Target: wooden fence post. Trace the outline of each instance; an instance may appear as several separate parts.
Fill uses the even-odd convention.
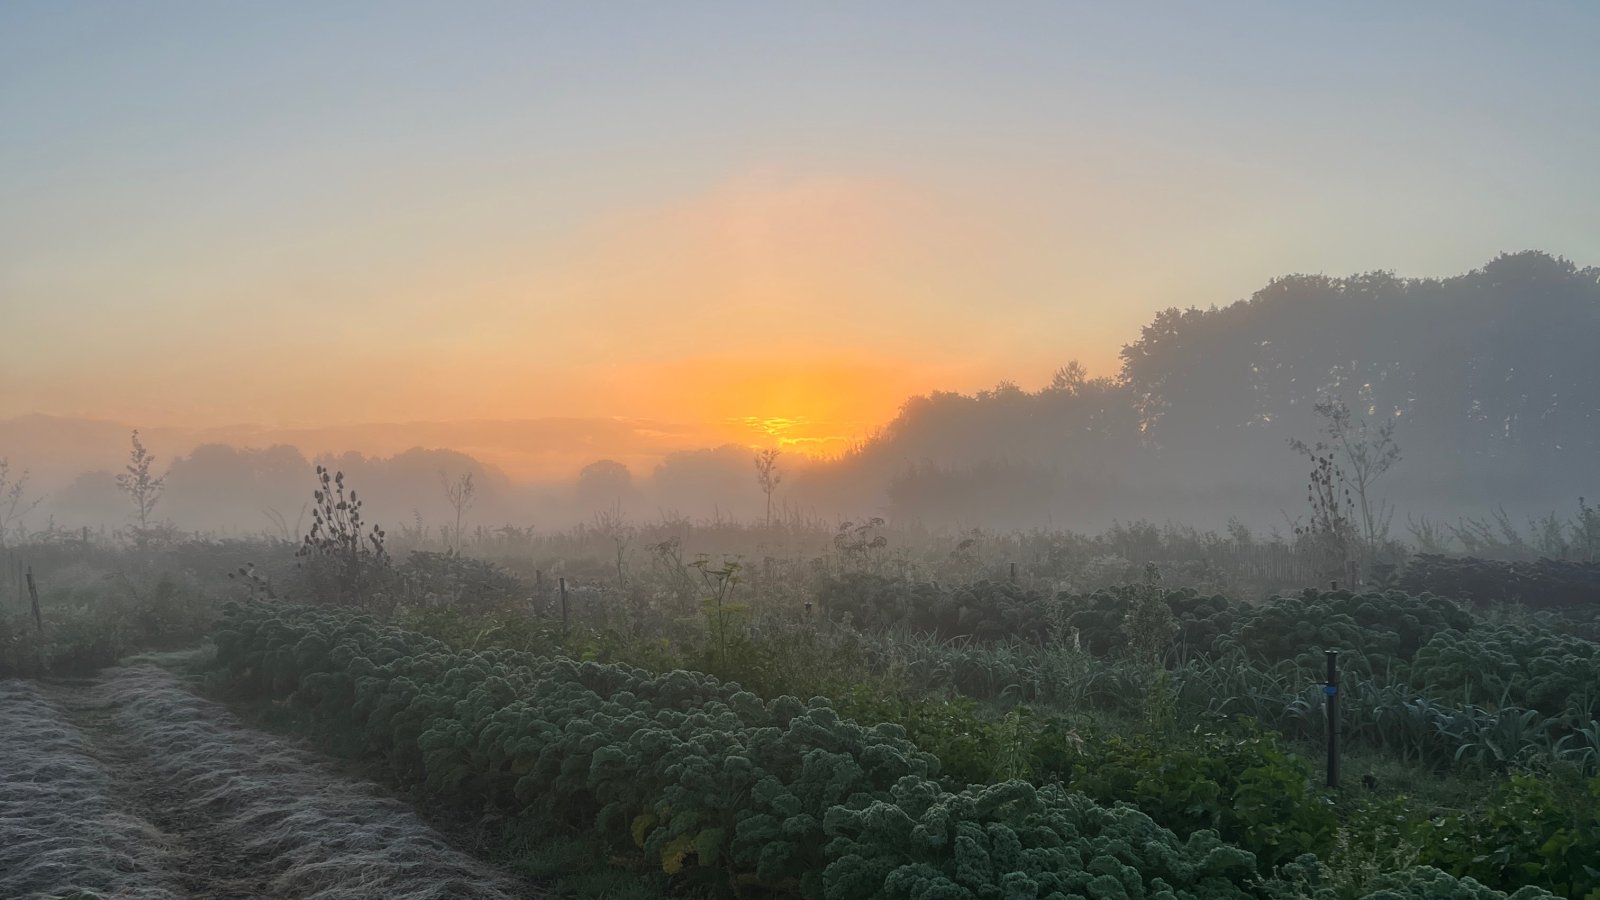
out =
[[[36,630],[42,637],[42,614],[34,576],[30,566],[26,573],[26,580],[27,588],[31,601],[31,610],[36,623]]]

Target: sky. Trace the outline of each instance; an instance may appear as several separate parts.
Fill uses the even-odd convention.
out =
[[[1455,275],[1506,251],[1541,249],[1587,264],[1600,263],[1600,6],[1581,3],[791,3],[12,3],[0,5],[0,414],[81,416],[150,427],[319,429],[392,422],[625,421],[684,446],[732,440],[830,454],[873,432],[913,393],[987,388],[1004,379],[1037,388],[1069,359],[1114,375],[1118,351],[1159,308],[1232,303],[1285,273]],[[607,455],[586,427],[570,457]]]

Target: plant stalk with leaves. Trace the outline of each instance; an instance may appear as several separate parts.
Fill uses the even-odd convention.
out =
[[[135,538],[138,547],[142,549],[147,545],[151,532],[150,519],[164,489],[166,476],[151,474],[155,458],[141,442],[137,428],[131,435],[132,448],[125,472],[116,476],[116,483],[121,490],[128,495],[134,506],[134,517],[137,522]]]
[[[7,536],[13,528],[20,528],[20,519],[41,503],[43,498],[37,498],[28,503],[24,501],[26,486],[30,473],[24,469],[15,479],[11,478],[9,459],[0,458],[0,549],[6,546]]]
[[[332,587],[340,601],[368,607],[378,600],[385,581],[391,570],[390,559],[383,543],[387,533],[376,524],[367,529],[361,514],[362,503],[353,489],[346,491],[344,474],[319,465],[316,469],[319,486],[313,493],[313,523],[296,554],[318,567],[331,566],[334,583]]]
[[[755,464],[758,482],[766,497],[765,525],[770,528],[772,521],[772,496],[782,479],[782,474],[777,468],[777,462],[781,452],[776,449],[768,449],[760,452],[755,456]]]

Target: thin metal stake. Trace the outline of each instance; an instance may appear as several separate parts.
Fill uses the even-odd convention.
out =
[[[1340,730],[1339,707],[1339,699],[1338,650],[1326,650],[1327,681],[1324,686],[1324,691],[1327,698],[1326,712],[1327,718],[1327,787],[1337,789],[1339,782],[1339,734]]]
[[[568,630],[569,616],[569,611],[567,585],[566,577],[560,577],[559,582],[563,628],[563,634]]]

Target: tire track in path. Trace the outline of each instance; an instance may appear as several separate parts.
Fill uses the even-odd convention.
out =
[[[104,867],[111,871],[78,883],[105,896],[155,900],[183,898],[322,900],[444,900],[504,900],[541,895],[534,887],[456,849],[405,804],[388,797],[376,785],[343,775],[316,754],[242,724],[223,707],[195,695],[171,674],[149,665],[108,670],[92,680],[29,687],[27,732],[59,732],[54,743],[35,741],[45,754],[76,748],[77,768],[98,767],[99,775],[85,776],[80,790],[104,816],[112,816],[144,840]],[[0,843],[6,838],[9,822],[4,815],[6,763],[0,762]],[[0,691],[0,717],[9,721],[14,694],[28,691]],[[49,893],[14,893],[0,880],[0,892],[8,896],[53,896]]]
[[[141,900],[172,900],[185,896],[170,876],[175,849],[171,838],[147,821],[128,811],[119,783],[98,757],[88,738],[70,722],[36,683],[13,679],[0,682],[0,898],[64,897],[82,892]]]

